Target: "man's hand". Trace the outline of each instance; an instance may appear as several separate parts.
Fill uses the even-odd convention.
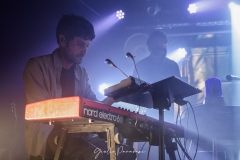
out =
[[[111,97],[107,97],[101,102],[108,105],[111,105],[115,102],[117,102]]]

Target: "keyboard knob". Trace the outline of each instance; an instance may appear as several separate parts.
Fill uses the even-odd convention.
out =
[[[122,134],[121,133],[117,133],[114,135],[114,139],[115,143],[120,144],[124,143],[123,142],[123,138],[124,139]]]

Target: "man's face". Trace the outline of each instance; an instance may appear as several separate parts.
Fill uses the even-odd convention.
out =
[[[73,40],[68,41],[66,46],[64,50],[64,57],[68,62],[76,64],[80,64],[81,63],[83,58],[87,52],[87,50],[91,42],[90,40],[86,40],[80,37],[76,37],[72,39]]]
[[[156,37],[153,39],[149,39],[148,44],[147,42],[148,48],[151,54],[156,56],[159,55],[159,56],[165,54],[166,54],[166,45],[163,39],[161,38],[156,38]]]

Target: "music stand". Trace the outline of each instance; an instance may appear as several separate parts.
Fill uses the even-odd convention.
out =
[[[115,91],[105,95],[115,98],[119,98],[118,100],[129,102],[128,100],[120,98],[121,97],[126,96],[130,94],[135,93],[135,97],[140,94],[144,92],[149,91],[151,95],[153,103],[153,108],[159,110],[159,160],[165,160],[164,153],[164,109],[170,110],[169,109],[171,105],[174,102],[180,105],[185,105],[186,103],[187,102],[183,99],[185,98],[199,93],[203,91],[197,89],[186,83],[174,76],[173,76],[157,82],[149,85],[147,84],[140,86],[135,84],[131,86]],[[135,98],[132,99],[130,103],[134,104],[138,104]]]
[[[189,96],[191,96],[197,94],[201,92],[202,91],[196,88],[195,88],[188,84],[173,76],[152,84],[149,86],[149,90],[152,96],[153,102],[153,108],[158,109],[159,111],[159,160],[165,160],[164,151],[164,109],[169,109],[169,108],[173,102],[174,102],[180,105],[184,105],[187,103],[183,99]]]

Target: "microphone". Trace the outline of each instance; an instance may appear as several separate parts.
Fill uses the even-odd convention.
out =
[[[227,75],[226,78],[228,81],[236,80],[240,80],[240,77],[239,77],[235,75]]]
[[[130,58],[134,60],[134,56],[130,53],[128,52],[126,55],[126,57]]]
[[[128,76],[114,64],[110,59],[106,59],[105,62],[106,63],[110,65],[111,66],[115,67],[116,68],[123,74],[127,77],[130,77]]]
[[[112,66],[116,68],[118,68],[110,59],[106,59],[105,62],[106,63],[110,65],[111,66]]]
[[[129,52],[127,52],[126,57],[131,58],[133,60],[135,69],[140,83],[140,86],[142,84],[140,78],[139,74],[138,73],[135,61],[134,56]]]

